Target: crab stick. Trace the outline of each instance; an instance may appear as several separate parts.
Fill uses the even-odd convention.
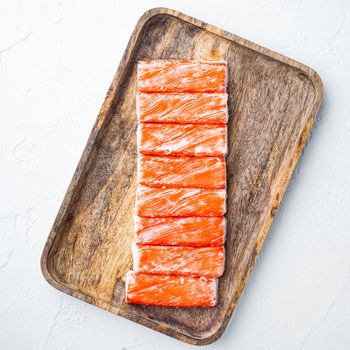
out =
[[[176,156],[215,156],[222,157],[227,154],[226,125],[208,125],[186,124],[170,124],[148,123],[142,123],[138,125],[137,141],[139,153],[146,155],[159,155],[163,156],[167,155]]]
[[[225,188],[226,182],[226,162],[224,158],[214,157],[192,157],[150,156],[140,156],[138,159],[138,183],[144,185],[154,187],[174,187],[213,188]]]
[[[226,191],[223,189],[211,189],[189,188],[153,188],[139,185],[137,190],[136,199],[136,214],[145,217],[168,217],[177,216],[181,217],[190,216],[221,216],[225,214],[226,210]]]
[[[184,92],[188,93],[195,92],[225,92],[227,76],[227,67],[226,62],[177,60],[147,60],[138,62],[138,87],[139,91],[148,92]]]
[[[188,123],[197,124],[226,124],[228,119],[227,102],[227,93],[193,93],[195,94],[180,93],[176,94],[172,93],[138,93],[137,98],[137,113],[139,122],[164,123],[175,123],[184,124]]]
[[[136,243],[141,245],[191,246],[196,247],[223,246],[225,239],[225,234],[226,226],[224,217],[196,217],[174,218],[150,218],[136,217],[135,219]]]
[[[143,274],[137,274],[133,271],[129,271],[126,276],[126,302],[138,304],[177,307],[183,307],[206,306],[211,307],[215,306],[217,298],[217,280],[213,279],[170,276],[153,275]]]
[[[166,275],[178,275],[185,276],[215,278],[219,277],[223,274],[224,268],[225,252],[224,247],[189,247],[167,246],[144,246],[132,245],[133,259],[133,269],[135,272],[155,274]]]

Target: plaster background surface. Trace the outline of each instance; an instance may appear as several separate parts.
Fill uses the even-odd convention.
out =
[[[256,349],[263,350],[350,349],[350,88],[350,2],[317,0],[202,1],[89,1],[43,0],[21,1],[2,0],[0,4],[0,348],[5,350],[76,349],[187,349],[191,347],[56,291],[42,277],[39,264],[41,251],[111,81],[136,22],[143,12],[150,8],[160,6],[173,8],[265,46],[311,66],[318,71],[325,85],[324,101],[308,142],[279,209],[267,239],[231,323],[222,338],[207,349]]]

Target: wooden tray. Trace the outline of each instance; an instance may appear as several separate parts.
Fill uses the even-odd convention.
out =
[[[205,345],[217,340],[223,332],[234,310],[263,242],[314,120],[323,94],[322,82],[315,71],[297,62],[239,37],[170,9],[156,8],[145,13],[136,26],[92,131],[83,154],[50,233],[42,255],[41,266],[46,280],[59,290],[104,309],[188,343]],[[129,305],[124,302],[124,275],[132,266],[130,247],[133,234],[133,221],[132,217],[136,186],[136,111],[135,102],[137,61],[143,59],[227,60],[229,69],[228,89],[229,97],[229,153],[227,159],[228,181],[228,214],[225,275],[219,280],[219,302],[215,308],[173,308]]]

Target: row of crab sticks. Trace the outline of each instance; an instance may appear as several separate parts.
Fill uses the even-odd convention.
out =
[[[126,302],[138,304],[187,307],[194,306],[214,306],[217,301],[217,278],[224,273],[225,251],[223,246],[225,237],[226,188],[227,121],[228,119],[226,85],[227,73],[226,64],[222,62],[205,62],[178,60],[139,61],[138,74],[137,113],[139,122],[137,135],[138,157],[138,184],[135,209],[135,242],[132,247],[133,257],[133,270],[128,273],[126,279]]]

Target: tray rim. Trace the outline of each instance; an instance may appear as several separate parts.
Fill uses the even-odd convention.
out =
[[[47,282],[57,289],[67,294],[94,305],[102,309],[113,313],[189,344],[198,345],[208,345],[219,339],[225,330],[239,300],[268,232],[276,211],[282,198],[299,157],[308,137],[322,100],[324,89],[321,78],[315,70],[295,60],[243,38],[214,26],[172,9],[161,7],[156,7],[145,12],[138,20],[125,50],[101,108],[82,154],[55,219],[43,249],[40,262],[42,273]],[[213,34],[217,35],[274,60],[279,61],[304,73],[314,86],[315,96],[311,110],[312,112],[301,133],[298,144],[291,158],[290,169],[281,186],[278,198],[274,204],[270,215],[266,217],[258,237],[256,249],[247,268],[244,276],[234,296],[233,301],[220,327],[207,337],[200,338],[176,331],[169,327],[112,305],[108,302],[96,298],[68,286],[58,280],[50,273],[48,257],[57,234],[57,230],[65,217],[70,203],[74,197],[74,189],[78,186],[85,167],[90,157],[93,146],[99,133],[107,117],[106,108],[112,100],[113,96],[119,85],[123,72],[128,65],[135,44],[145,25],[149,20],[158,15],[166,15],[174,17],[194,25]]]

